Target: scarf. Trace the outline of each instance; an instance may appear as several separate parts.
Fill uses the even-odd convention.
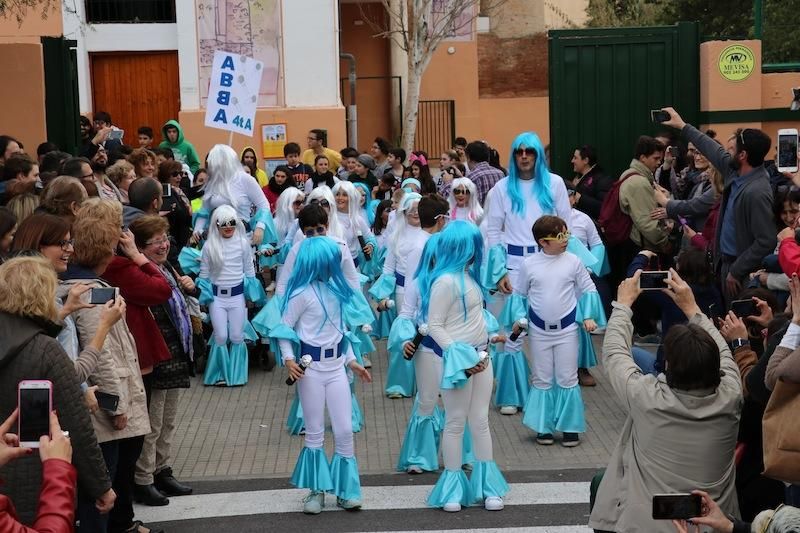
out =
[[[189,359],[193,361],[192,327],[187,305],[185,299],[174,275],[166,265],[167,264],[158,265],[159,270],[171,287],[172,293],[168,301],[169,313],[174,323],[178,329],[179,335],[184,351],[189,357]]]

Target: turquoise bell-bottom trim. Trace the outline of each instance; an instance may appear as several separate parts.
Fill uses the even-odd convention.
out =
[[[407,360],[399,353],[389,352],[389,365],[387,373],[385,391],[386,395],[399,394],[405,397],[412,397],[416,392],[416,381],[413,360]]]
[[[227,383],[228,386],[238,386],[245,385],[248,380],[248,354],[246,345],[244,343],[230,344],[227,375],[228,376]]]
[[[563,388],[554,383],[550,389],[542,389],[532,386],[525,407],[522,424],[539,433],[552,433],[556,431],[574,433],[585,433],[585,423],[584,406],[579,385],[567,388]]]
[[[465,473],[460,469],[456,471],[444,470],[441,474],[427,500],[427,505],[436,508],[441,508],[448,503],[458,503],[464,506],[469,506],[475,502],[475,497],[473,493],[469,482]]]
[[[423,470],[433,472],[439,469],[438,453],[441,440],[441,432],[443,428],[443,416],[438,405],[430,415],[424,416],[417,414],[417,403],[416,400],[406,430],[397,465],[397,471],[405,471],[411,466],[417,466]]]
[[[474,498],[474,502],[479,504],[489,497],[498,497],[502,498],[510,489],[495,461],[476,461],[473,466],[473,470],[470,479],[470,487]]]
[[[592,335],[586,331],[583,327],[579,327],[579,339],[577,368],[590,368],[596,366],[597,364],[596,354],[592,340]]]
[[[319,491],[330,492],[334,490],[334,484],[331,474],[331,470],[323,448],[313,448],[303,447],[303,448],[297,460],[294,470],[290,479],[290,483],[297,488],[306,488],[312,491]]]
[[[214,385],[222,380],[227,384],[229,381],[228,372],[229,368],[228,361],[230,355],[227,343],[223,345],[217,345],[212,336],[210,344],[209,354],[204,375],[204,385]]]
[[[304,429],[304,423],[302,406],[297,393],[295,393],[287,418],[286,425],[287,432],[291,435],[300,435],[302,430]]]
[[[496,382],[495,403],[498,407],[511,406],[522,408],[527,400],[529,393],[530,370],[526,357],[522,351],[510,352],[502,351],[495,354],[492,361]]]
[[[339,498],[347,500],[361,500],[361,487],[357,461],[355,457],[344,457],[338,454],[334,454],[331,461],[330,468],[330,474],[333,480],[333,487],[332,492]]]

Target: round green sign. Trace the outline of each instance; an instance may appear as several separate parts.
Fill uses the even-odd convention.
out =
[[[721,75],[727,80],[736,82],[745,80],[752,74],[755,68],[755,57],[753,51],[749,48],[745,46],[737,44],[726,47],[720,54],[718,64]]]

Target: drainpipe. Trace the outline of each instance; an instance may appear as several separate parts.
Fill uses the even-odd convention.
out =
[[[348,138],[348,146],[357,148],[357,117],[356,94],[356,60],[354,54],[340,52],[340,58],[348,61],[349,67],[348,79],[350,90],[350,95],[349,104],[347,108]]]

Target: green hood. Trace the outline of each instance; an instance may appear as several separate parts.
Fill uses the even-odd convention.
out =
[[[173,119],[166,122],[162,128],[162,132],[163,138],[165,143],[171,146],[176,146],[181,145],[184,141],[184,135],[183,130],[181,126],[177,121]],[[178,131],[178,137],[176,142],[174,143],[169,142],[167,135],[166,130],[168,126],[176,127]]]

